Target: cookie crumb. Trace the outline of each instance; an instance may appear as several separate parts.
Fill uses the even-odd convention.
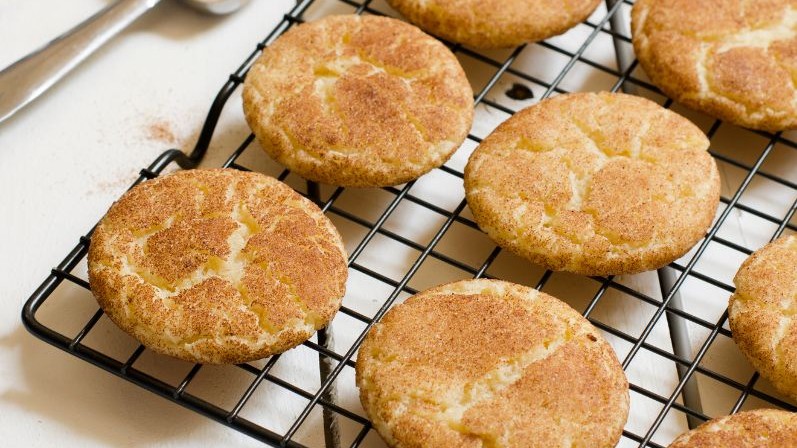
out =
[[[514,83],[510,89],[505,92],[508,97],[517,100],[526,100],[534,98],[533,92],[530,88],[525,85],[518,83]]]

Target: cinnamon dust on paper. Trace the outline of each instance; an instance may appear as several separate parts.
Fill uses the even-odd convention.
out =
[[[173,145],[179,142],[175,135],[170,122],[165,120],[158,120],[149,124],[147,128],[147,139]]]
[[[155,143],[157,150],[162,151],[165,147],[183,149],[188,145],[194,136],[187,136],[168,119],[153,117],[144,117],[138,132],[130,136],[136,140],[126,142],[130,145],[136,143],[140,144],[146,141]],[[93,187],[86,191],[87,196],[120,192],[124,191],[138,175],[138,168],[132,166],[110,175],[106,172],[101,175],[102,179],[95,179],[99,176],[92,172],[90,177],[94,178]]]

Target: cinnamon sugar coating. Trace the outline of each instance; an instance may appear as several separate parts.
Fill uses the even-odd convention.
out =
[[[486,138],[472,155],[465,169],[465,187],[468,204],[481,228],[502,247],[545,267],[587,275],[603,275],[633,273],[658,268],[682,256],[702,237],[712,221],[719,202],[720,180],[716,164],[707,151],[709,143],[704,134],[688,120],[643,98],[623,94],[601,93],[576,93],[548,99],[515,114]]]
[[[412,22],[428,32],[454,42],[461,43],[478,48],[506,48],[537,41],[561,34],[586,19],[598,6],[601,0],[564,0],[556,1],[534,0],[388,0],[389,4]]]
[[[797,0],[637,0],[632,11],[633,44],[641,65],[651,80],[669,96],[690,107],[729,122],[748,128],[776,131],[797,128]]]
[[[88,256],[90,286],[100,305],[112,321],[152,350],[193,362],[218,364],[244,362],[279,353],[302,342],[328,323],[340,307],[347,277],[346,254],[337,231],[316,205],[272,177],[229,169],[182,171],[144,182],[123,195],[110,209],[93,233]]]
[[[502,281],[481,279],[456,282],[419,293],[389,311],[381,322],[372,328],[358,352],[356,377],[363,406],[378,432],[390,447],[576,447],[609,448],[617,444],[627,417],[629,404],[628,383],[613,350],[593,326],[577,312],[559,300],[530,288]]]
[[[797,237],[790,236],[780,238],[755,252],[742,264],[734,279],[736,290],[729,300],[729,321],[734,341],[754,367],[780,391],[793,399],[797,399],[797,308]]]
[[[780,410],[766,409],[760,409],[752,411],[742,412],[729,416],[710,420],[697,428],[681,435],[668,448],[779,448],[794,447],[797,443],[797,414]]]
[[[264,150],[273,158],[305,178],[334,185],[366,187],[395,185],[409,181],[443,164],[466,138],[473,119],[473,91],[457,59],[444,45],[413,26],[398,20],[384,17],[345,15],[328,17],[293,27],[267,48],[249,71],[243,90],[243,102],[246,119]]]

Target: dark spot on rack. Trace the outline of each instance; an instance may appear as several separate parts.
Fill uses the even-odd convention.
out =
[[[522,84],[518,83],[514,83],[511,88],[504,93],[509,97],[516,100],[525,100],[534,98],[534,94],[530,88]]]

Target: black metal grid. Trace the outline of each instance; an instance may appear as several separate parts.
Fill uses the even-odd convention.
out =
[[[357,241],[350,241],[349,273],[366,277],[386,287],[389,292],[370,313],[344,305],[339,315],[359,324],[356,338],[338,347],[324,330],[302,346],[316,354],[321,375],[310,388],[299,378],[283,378],[275,371],[280,355],[260,362],[227,367],[247,375],[245,388],[219,404],[191,392],[191,385],[206,367],[194,364],[178,379],[166,379],[138,367],[148,350],[139,345],[122,355],[85,343],[103,317],[95,305],[86,319],[69,323],[75,331],[62,331],[43,323],[36,313],[59,290],[76,286],[88,297],[88,283],[77,271],[87,252],[91,231],[81,240],[26,302],[22,319],[34,336],[146,389],[266,443],[285,446],[303,446],[297,434],[302,431],[324,432],[326,446],[358,446],[375,433],[362,413],[336,401],[335,387],[354,368],[356,351],[368,329],[381,318],[394,302],[418,291],[410,284],[429,261],[457,270],[464,277],[505,277],[492,271],[503,252],[494,245],[478,263],[447,253],[441,243],[455,225],[478,231],[477,225],[468,217],[465,199],[446,205],[424,196],[413,183],[376,190],[360,190],[355,194],[378,195],[381,199],[379,211],[364,217],[345,207],[345,188],[330,189],[309,183],[295,188],[314,199],[337,224],[359,229]],[[632,396],[659,406],[648,419],[626,427],[621,446],[660,447],[668,444],[673,435],[658,436],[663,421],[672,418],[686,420],[692,426],[714,416],[736,412],[744,406],[765,406],[796,410],[794,404],[767,392],[747,365],[743,377],[712,367],[708,355],[720,338],[730,338],[725,311],[708,317],[684,307],[680,297],[690,283],[698,283],[726,298],[734,289],[726,275],[717,274],[709,262],[715,247],[745,257],[766,242],[740,243],[724,229],[731,216],[760,221],[773,238],[796,229],[791,220],[797,208],[797,182],[786,167],[797,162],[797,143],[783,135],[743,130],[698,116],[712,142],[712,155],[736,181],[732,184],[727,180],[715,224],[692,252],[659,272],[661,297],[641,290],[621,277],[577,278],[522,264],[522,282],[545,290],[556,289],[556,276],[564,275],[564,282],[579,281],[590,296],[575,306],[612,340],[625,370],[644,354],[677,371],[676,381],[657,391],[630,376]],[[473,98],[477,106],[509,116],[518,109],[494,98],[494,90],[501,80],[510,78],[531,86],[540,99],[568,91],[563,84],[577,65],[610,82],[607,90],[634,92],[671,107],[673,103],[646,81],[630,51],[627,19],[632,0],[610,1],[579,28],[583,37],[573,49],[554,39],[504,52],[481,52],[450,43],[457,56],[488,68],[490,73]],[[220,115],[261,50],[310,11],[332,5],[359,14],[392,14],[385,6],[372,0],[301,0],[228,79],[214,101],[193,153],[189,156],[177,150],[168,150],[142,171],[136,183],[156,176],[174,164],[187,169],[197,165],[207,150]],[[301,398],[305,404],[288,425],[276,430],[242,415],[242,411],[259,389],[275,389]],[[371,267],[362,260],[363,254],[377,237],[410,249],[417,255],[394,275]],[[424,238],[413,238],[388,225],[397,210],[408,203],[437,217],[438,226]],[[611,295],[648,307],[638,329],[631,331],[596,314]],[[550,79],[519,69],[516,63],[528,51],[547,51],[565,62]],[[705,414],[696,396],[698,376],[705,385],[712,381],[732,391],[735,398],[729,406]],[[677,349],[674,334],[672,348],[653,342],[650,335],[666,320],[671,333],[687,327],[702,334],[691,341],[692,350]],[[771,211],[774,207],[758,204],[754,192],[762,182],[784,191],[772,200],[781,214]],[[610,63],[590,56],[590,48],[600,39],[609,39],[614,47],[616,59]],[[251,134],[231,155],[224,166],[247,170],[244,154],[254,146]],[[462,170],[450,162],[434,172],[461,182]],[[355,429],[348,440],[342,440],[338,428],[344,422]],[[313,413],[323,413],[323,424],[312,426],[306,420]],[[285,170],[277,178],[296,184],[300,180]],[[464,146],[475,146],[482,138],[472,134]],[[256,148],[252,157],[263,157]]]

